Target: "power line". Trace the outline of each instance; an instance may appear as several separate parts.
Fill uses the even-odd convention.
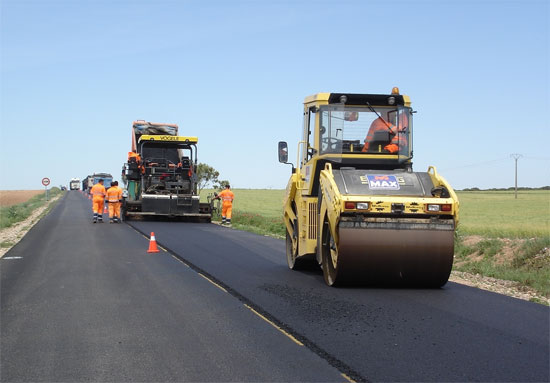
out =
[[[536,160],[541,161],[550,161],[550,157],[537,157],[527,156],[523,156],[523,158],[528,159]]]
[[[477,167],[481,165],[491,164],[494,163],[508,161],[508,157],[505,157],[497,159],[482,162],[465,165],[460,166],[451,168],[447,168],[439,169],[442,171],[446,171],[460,169],[470,167]]]
[[[485,161],[481,162],[458,166],[456,167],[438,169],[441,171],[449,171],[461,169],[471,167],[476,167],[495,163],[508,161],[511,156],[510,157],[506,156],[508,157],[504,157],[492,160]],[[524,159],[542,161],[550,161],[550,157],[542,157],[524,156],[520,154],[520,157]]]

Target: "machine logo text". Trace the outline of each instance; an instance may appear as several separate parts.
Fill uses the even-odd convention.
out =
[[[367,175],[368,185],[371,190],[399,190],[400,186],[396,176],[390,175]]]

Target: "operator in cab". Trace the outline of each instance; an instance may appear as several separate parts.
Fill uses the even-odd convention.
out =
[[[142,163],[140,155],[134,151],[130,152],[128,152],[128,163],[136,163],[141,174],[143,174],[145,173],[145,169]]]
[[[397,153],[401,149],[405,148],[408,144],[407,139],[405,134],[397,134],[405,132],[408,126],[408,118],[406,114],[402,113],[399,117],[399,127],[396,126],[388,122],[383,118],[381,116],[374,120],[370,126],[368,133],[364,141],[364,145],[361,152],[365,152],[369,151],[369,145],[373,140],[375,132],[382,131],[388,131],[391,136],[391,141],[384,146],[383,149],[392,154]]]
[[[104,185],[104,179],[99,179],[98,183],[92,186],[90,193],[92,196],[93,221],[92,223],[103,222],[102,214],[104,209],[104,203],[106,192]]]

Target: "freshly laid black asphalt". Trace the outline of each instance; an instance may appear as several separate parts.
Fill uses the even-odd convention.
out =
[[[52,212],[38,223],[0,262],[1,289],[0,358],[0,382],[50,382],[115,381],[119,382],[160,381],[345,381],[340,371],[307,348],[298,344],[236,299],[164,251],[154,254],[147,254],[148,240],[125,224],[91,224],[90,201],[77,191],[68,193]]]
[[[550,380],[549,325],[549,307],[449,282],[441,289],[388,289],[361,287],[349,288],[332,288],[325,285],[320,271],[315,269],[303,272],[290,271],[286,265],[283,241],[214,225],[160,222],[134,222],[130,224],[144,233],[155,232],[158,241],[193,267],[209,276],[286,328],[309,347],[348,375],[358,380],[381,381],[514,381],[546,381]]]
[[[550,381],[549,307],[451,283],[440,289],[397,289],[364,287],[330,288],[324,284],[321,272],[315,268],[300,272],[290,271],[285,264],[284,241],[209,224],[133,221],[128,225],[90,224],[90,204],[79,192],[72,192],[0,261],[1,291],[1,332],[0,381],[344,381],[348,378],[367,381]],[[168,251],[147,255],[148,240],[138,233],[155,232],[158,243]]]

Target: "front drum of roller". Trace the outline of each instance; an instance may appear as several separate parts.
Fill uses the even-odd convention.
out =
[[[340,227],[339,232],[337,268],[340,282],[345,283],[409,285],[432,287],[441,287],[448,281],[452,267],[454,252],[454,230],[402,229],[360,228]]]

